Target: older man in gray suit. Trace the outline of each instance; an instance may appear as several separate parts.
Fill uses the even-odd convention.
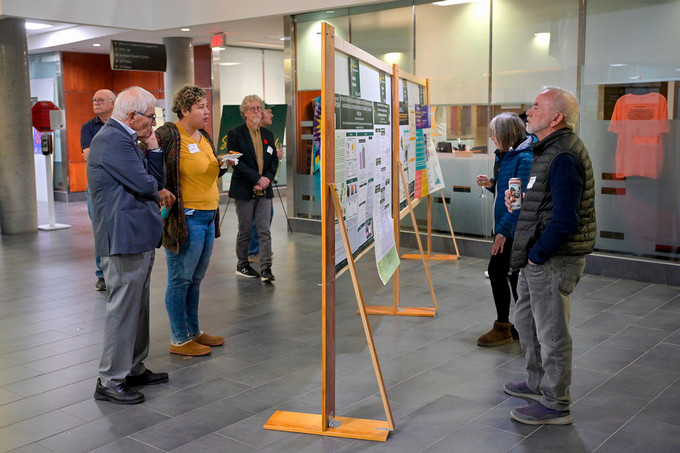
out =
[[[156,100],[152,94],[140,87],[130,87],[122,92],[116,101],[112,116],[92,141],[87,162],[87,176],[93,204],[93,221],[96,254],[101,257],[101,264],[107,285],[107,304],[103,351],[99,369],[99,377],[94,395],[95,399],[121,404],[136,404],[144,401],[144,394],[129,387],[168,382],[168,373],[154,373],[147,369],[142,362],[149,353],[149,288],[156,247],[161,243],[162,219],[159,213],[160,204],[169,209],[175,198],[166,188],[163,156],[152,128],[155,123],[154,111]],[[137,145],[139,139],[148,149],[146,156]]]

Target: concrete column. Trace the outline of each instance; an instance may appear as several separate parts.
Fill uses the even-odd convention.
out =
[[[167,37],[162,40],[166,48],[167,62],[166,71],[164,75],[165,107],[165,111],[166,121],[176,121],[178,117],[171,111],[173,95],[184,85],[194,85],[194,60],[192,38],[182,37]]]
[[[36,231],[38,227],[32,129],[27,44],[24,19],[6,18],[0,20],[0,229],[3,234],[11,234]]]

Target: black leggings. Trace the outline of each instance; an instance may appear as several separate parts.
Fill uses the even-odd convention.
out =
[[[503,323],[509,323],[509,316],[511,291],[514,299],[516,302],[518,297],[517,290],[518,272],[509,273],[510,267],[510,262],[513,239],[507,237],[502,252],[491,256],[488,267],[488,272],[497,313],[497,321]]]

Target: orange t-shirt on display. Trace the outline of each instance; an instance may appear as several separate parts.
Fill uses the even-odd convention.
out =
[[[627,94],[617,100],[608,131],[618,134],[618,139],[616,157],[616,176],[639,176],[651,178],[658,178],[662,168],[664,151],[661,135],[669,132],[669,124],[666,98],[662,95],[657,93],[650,93],[642,95]]]

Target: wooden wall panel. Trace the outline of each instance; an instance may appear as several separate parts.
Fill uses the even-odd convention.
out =
[[[194,46],[194,76],[196,86],[203,88],[206,91],[209,111],[213,113],[212,84],[212,52],[209,45]],[[206,127],[206,129],[212,138],[216,140],[213,129],[213,123],[211,118]]]
[[[164,76],[162,72],[137,71],[117,70],[113,70],[113,91],[117,94],[131,86],[140,86],[153,94],[158,99],[164,99]]]
[[[64,91],[64,107],[66,119],[67,143],[65,164],[69,165],[69,192],[85,191],[86,185],[86,168],[80,146],[80,129],[83,124],[94,116],[91,100],[97,90],[105,88],[110,89],[117,94],[130,86],[136,85],[148,90],[158,99],[164,99],[164,73],[158,72],[111,70],[109,55],[68,52],[62,52],[62,64]],[[208,95],[209,107],[212,112],[212,102],[211,51],[208,45],[194,47],[194,67],[196,84],[205,89]],[[166,102],[166,107],[169,108],[172,101],[172,92]],[[208,131],[213,137],[212,122],[208,123]]]
[[[297,116],[296,120],[297,136],[297,173],[302,174],[311,174],[311,161],[313,150],[312,140],[302,140],[301,135],[306,134],[306,135],[313,134],[313,128],[309,127],[301,128],[301,121],[313,121],[315,100],[321,94],[321,90],[312,90],[308,91],[298,91],[297,96]]]

